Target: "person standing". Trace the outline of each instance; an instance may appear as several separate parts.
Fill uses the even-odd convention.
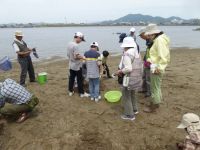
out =
[[[130,37],[134,37],[133,38],[136,43],[136,37],[135,32],[136,30],[133,26],[130,30]]]
[[[147,35],[145,35],[146,28],[144,27],[139,30],[139,35],[142,39],[146,41],[146,46],[147,46],[143,60],[144,62],[143,67],[144,65],[143,80],[143,85],[142,87],[143,91],[141,91],[145,93],[145,97],[150,97],[151,95],[150,80],[150,64],[151,63],[147,62],[148,57],[149,59],[149,51],[153,43],[149,40]]]
[[[25,79],[26,81],[27,72],[28,72],[30,80],[30,82],[36,82],[35,79],[35,75],[34,68],[32,62],[32,60],[30,54],[31,53],[33,49],[28,48],[27,44],[21,39],[23,39],[23,35],[22,31],[16,31],[15,34],[15,38],[13,44],[14,49],[17,54],[18,58],[18,62],[19,62],[21,68],[20,81],[20,85],[25,86]]]
[[[81,32],[76,32],[74,36],[74,37],[73,41],[68,44],[67,50],[67,54],[69,61],[69,73],[70,71],[69,80],[68,88],[69,92],[69,96],[72,96],[74,93],[74,85],[75,79],[77,76],[78,91],[80,95],[80,97],[89,97],[89,96],[85,91],[84,93],[83,84],[82,66],[82,61],[84,58],[85,57],[81,55],[79,50],[78,45],[79,44],[83,41],[85,41],[84,36]]]
[[[140,53],[140,49],[139,45],[136,40],[136,33],[135,35],[136,30],[133,26],[130,30],[130,38],[131,36],[134,40],[137,46],[137,50],[139,54]]]
[[[146,31],[145,33],[153,43],[149,51],[149,56],[147,60],[151,65],[150,66],[151,73],[150,75],[150,79],[151,85],[150,83],[151,89],[151,102],[150,106],[143,110],[146,112],[149,113],[156,111],[157,108],[159,108],[159,104],[160,104],[162,99],[161,86],[162,78],[164,73],[167,66],[170,61],[170,53],[169,46],[170,40],[168,36],[164,34],[161,30],[159,30],[156,24],[150,24],[146,27]]]
[[[99,90],[100,82],[100,65],[102,65],[97,62],[99,62],[98,59],[100,56],[101,55],[97,52],[99,48],[97,47],[99,47],[97,42],[93,42],[90,47],[90,50],[85,52],[84,56],[85,56],[86,61],[87,73],[87,77],[89,80],[89,88],[91,99],[91,100],[95,100],[95,102],[98,102],[100,98],[100,88]]]
[[[136,43],[135,43],[133,38],[131,37],[125,37],[121,46],[124,50],[123,54],[119,67],[119,69],[115,74],[119,76],[123,76],[122,91],[122,104],[124,108],[124,112],[122,116],[121,117],[122,119],[133,120],[135,119],[135,114],[139,113],[138,112],[136,96],[136,91],[140,89],[141,89],[142,83],[142,63],[140,53],[138,53]]]

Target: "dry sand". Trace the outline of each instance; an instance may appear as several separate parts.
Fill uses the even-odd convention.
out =
[[[162,88],[164,99],[160,109],[157,113],[149,114],[143,113],[143,109],[148,100],[142,94],[138,94],[139,112],[134,122],[125,121],[120,118],[122,110],[120,103],[112,104],[108,103],[104,99],[98,103],[93,102],[86,98],[82,99],[76,94],[72,97],[67,96],[67,84],[68,80],[67,73],[67,61],[45,61],[39,63],[35,63],[36,72],[46,71],[48,74],[48,83],[44,85],[40,85],[36,83],[32,84],[28,83],[28,89],[37,95],[40,99],[40,103],[34,111],[29,119],[22,124],[18,124],[14,122],[8,122],[1,127],[0,138],[0,149],[3,150],[176,150],[175,143],[181,141],[185,135],[184,131],[176,129],[183,114],[187,112],[192,112],[200,114],[200,107],[199,103],[200,91],[200,71],[199,67],[200,63],[200,49],[188,49],[185,48],[171,51],[171,63],[167,69],[166,73],[163,80]],[[105,91],[119,89],[116,79],[102,79],[103,86],[102,91],[102,97]],[[0,74],[0,79],[10,78],[18,80],[19,76],[19,65],[16,63],[13,70],[10,72]],[[116,69],[119,61],[119,57],[112,57],[109,62],[112,72]]]

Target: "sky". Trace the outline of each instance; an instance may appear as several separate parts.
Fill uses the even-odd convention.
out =
[[[7,23],[34,23],[38,22],[59,23],[87,23],[103,21],[108,20],[112,20],[117,19],[124,16],[128,14],[139,14],[165,17],[176,16],[181,17],[185,19],[196,18],[200,18],[200,13],[199,8],[200,4],[200,0],[146,0],[0,0],[0,24]]]

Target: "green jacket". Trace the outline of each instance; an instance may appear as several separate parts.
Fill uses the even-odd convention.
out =
[[[146,60],[153,64],[157,64],[158,68],[161,72],[164,72],[167,66],[170,61],[170,54],[169,45],[170,41],[169,37],[164,34],[161,35],[155,39],[153,44],[151,48],[150,49],[149,54],[149,58]]]

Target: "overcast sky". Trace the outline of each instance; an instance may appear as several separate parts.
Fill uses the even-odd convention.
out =
[[[72,22],[79,23],[84,22],[84,23],[116,19],[125,15],[132,13],[132,14],[139,13],[147,15],[167,17],[174,16],[178,16],[186,19],[191,18],[200,18],[200,13],[199,9],[200,5],[200,0],[0,0],[0,24],[5,23],[18,23],[41,22],[51,22],[49,23],[57,22],[68,23]]]

